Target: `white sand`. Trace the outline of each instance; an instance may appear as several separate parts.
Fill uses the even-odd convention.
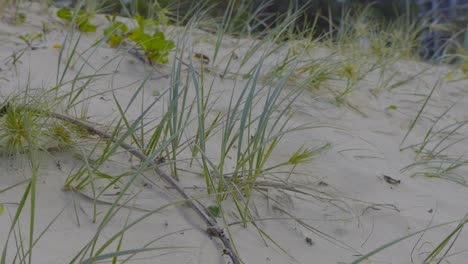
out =
[[[439,127],[468,119],[468,79],[449,83],[445,77],[451,72],[453,79],[461,78],[463,73],[444,66],[433,66],[413,61],[400,61],[394,65],[388,65],[387,76],[397,73],[391,83],[404,80],[424,69],[429,69],[413,80],[391,91],[383,90],[374,95],[370,92],[378,85],[379,71],[368,73],[346,100],[352,107],[330,103],[328,91],[305,92],[293,105],[298,111],[293,117],[292,124],[325,125],[321,127],[288,134],[271,157],[271,165],[286,160],[303,144],[310,147],[330,142],[333,148],[322,153],[310,163],[298,166],[289,183],[308,188],[309,196],[268,187],[269,199],[255,193],[254,203],[260,218],[270,219],[256,222],[272,238],[288,252],[288,257],[270,242],[265,243],[252,225],[247,228],[236,225],[231,227],[234,242],[244,263],[347,263],[384,244],[430,226],[463,218],[467,210],[468,189],[462,185],[446,179],[411,177],[412,173],[424,171],[424,167],[402,172],[402,168],[416,161],[412,150],[400,151],[400,143],[422,104],[425,97],[440,77],[446,81],[436,90],[423,115],[406,141],[404,146],[421,142],[434,119],[456,101],[455,107],[440,122]],[[81,195],[61,191],[66,179],[80,162],[69,153],[51,152],[41,156],[37,194],[35,233],[36,238],[60,211],[65,210],[35,246],[33,252],[33,263],[68,263],[94,235],[98,224],[92,223],[93,203]],[[0,22],[0,92],[2,97],[24,90],[27,83],[39,94],[55,85],[59,52],[52,45],[63,42],[67,31],[61,22],[34,7],[27,14],[27,23],[15,27],[5,19]],[[123,249],[139,248],[151,240],[168,235],[151,246],[169,248],[139,255],[129,263],[228,263],[228,258],[221,256],[222,246],[216,239],[210,239],[204,231],[204,222],[188,207],[170,206],[133,227],[124,236]],[[140,84],[153,69],[124,51],[116,51],[104,43],[94,50],[85,51],[100,37],[96,34],[83,34],[78,49],[90,63],[81,74],[96,74],[96,69],[106,66],[97,73],[117,73],[95,80],[86,91],[86,97],[98,95],[89,100],[88,119],[106,125],[118,116],[110,91],[114,89],[119,102],[125,106]],[[456,223],[428,231],[401,242],[374,256],[365,263],[413,263],[421,263],[430,251],[452,231]],[[136,186],[134,191],[141,190],[135,205],[148,210],[180,200],[176,193],[161,186],[167,185],[150,172],[145,172],[156,183],[151,187]],[[0,190],[31,177],[26,155],[0,158]],[[213,118],[218,112],[225,113],[232,89],[241,89],[247,81],[241,78],[221,80],[215,73],[205,75],[207,85],[214,79],[213,97],[220,96],[209,118]],[[26,184],[0,194],[0,203],[4,204],[5,211],[0,217],[0,244],[3,249],[13,215],[21,198]],[[52,31],[32,45],[38,50],[26,50],[14,68],[10,60],[12,53],[24,49],[24,44],[17,36],[28,33],[39,33],[45,19]],[[242,59],[253,41],[225,38],[217,68],[222,71],[232,50]],[[193,31],[187,47],[211,57],[216,36],[200,31]],[[128,163],[129,154],[121,154],[105,165],[107,174],[114,175],[129,170],[129,163],[138,164],[135,159]],[[169,77],[145,83],[146,106],[169,85]],[[128,209],[122,209],[102,232],[102,239],[109,238],[123,227],[128,215]],[[181,184],[188,187],[205,185],[202,177],[180,171]],[[468,236],[462,232],[450,253],[466,250]],[[23,242],[28,242],[28,205],[21,217]],[[312,232],[291,219],[279,209],[285,210],[323,234]],[[451,148],[449,155],[462,155],[468,147],[465,140]],[[449,257],[450,263],[466,263],[467,252],[463,252]],[[216,138],[209,142],[210,157],[216,157],[219,149]],[[65,79],[72,79],[82,65],[83,60],[75,60],[76,64]],[[8,246],[7,263],[14,257],[16,250],[13,238]],[[141,114],[139,105],[131,108],[127,115],[130,120]],[[392,185],[382,180],[384,174],[402,181],[397,185]],[[244,74],[261,56],[260,50],[243,69]],[[157,77],[170,71],[170,65],[160,67],[153,75]],[[228,200],[224,208],[233,221],[232,213],[237,211]],[[326,56],[329,51],[318,47],[311,56]],[[101,16],[96,20],[100,33],[106,23]],[[193,196],[205,196],[205,190],[189,190]],[[174,39],[178,29],[168,28],[168,37]],[[462,167],[455,172],[463,178],[468,170]],[[97,209],[103,212],[110,206],[98,202]],[[135,219],[144,213],[132,211],[129,219]],[[345,84],[337,81],[324,84],[333,87]],[[234,60],[231,67],[236,70],[241,60]],[[460,138],[467,133],[467,128],[458,131]],[[162,114],[154,111],[149,116],[159,118]],[[265,64],[276,65],[274,57]],[[305,238],[311,238],[313,245],[306,244]],[[69,112],[80,117],[80,110]],[[387,109],[391,105],[398,106],[397,110]],[[190,170],[185,161],[180,166]],[[104,196],[111,201],[113,196]]]

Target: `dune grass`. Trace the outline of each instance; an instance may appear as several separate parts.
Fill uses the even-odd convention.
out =
[[[63,186],[64,191],[79,192],[90,189],[93,202],[92,221],[97,224],[95,235],[72,256],[69,263],[94,263],[105,260],[123,264],[141,253],[152,251],[170,252],[184,248],[176,245],[170,247],[157,245],[159,237],[146,243],[144,247],[127,249],[123,238],[141,222],[168,207],[189,204],[207,224],[206,233],[221,239],[232,262],[241,263],[242,256],[236,249],[236,238],[230,231],[232,220],[226,212],[235,212],[243,227],[255,227],[261,237],[288,255],[280,240],[268,235],[256,221],[260,218],[253,213],[253,200],[257,191],[265,186],[300,193],[310,191],[287,184],[296,168],[310,161],[319,153],[332,145],[301,145],[284,160],[273,162],[273,156],[288,134],[311,129],[317,126],[292,123],[297,101],[304,93],[331,94],[336,103],[345,104],[348,96],[359,89],[359,84],[372,72],[380,72],[378,91],[396,89],[412,79],[393,83],[394,76],[387,77],[386,70],[402,59],[414,58],[421,28],[404,16],[391,23],[377,23],[369,7],[356,14],[345,12],[338,25],[331,24],[329,33],[316,38],[314,28],[295,36],[292,29],[300,11],[290,12],[278,20],[277,26],[262,32],[262,39],[251,41],[242,58],[235,58],[236,47],[230,51],[226,62],[224,43],[235,33],[241,39],[255,39],[255,30],[263,24],[255,18],[266,3],[254,9],[253,13],[239,12],[249,5],[249,1],[228,1],[221,18],[204,17],[213,6],[200,4],[191,18],[181,18],[186,24],[182,27],[168,27],[172,32],[164,31],[167,37],[172,36],[176,47],[171,51],[168,64],[146,65],[150,70],[128,100],[121,100],[113,81],[125,54],[133,50],[144,58],[147,54],[129,41],[117,49],[119,53],[100,65],[92,65],[92,58],[104,47],[108,48],[106,35],[99,36],[94,44],[83,50],[81,42],[87,35],[75,25],[80,7],[94,15],[107,8],[98,1],[83,1],[73,11],[73,18],[67,28],[58,56],[55,84],[40,91],[44,95],[33,94],[29,86],[17,95],[11,96],[0,105],[1,118],[0,145],[3,152],[9,155],[26,154],[31,173],[29,179],[0,192],[25,186],[22,197],[11,219],[11,225],[2,252],[0,263],[34,263],[34,247],[62,214],[62,209],[37,236],[36,223],[36,187],[40,171],[40,153],[52,148],[73,153],[82,164],[71,171]],[[181,198],[130,220],[133,211],[138,209],[131,204],[139,195],[132,190],[147,170],[155,171],[178,191]],[[441,176],[468,163],[461,157],[450,159],[441,155],[465,138],[443,144],[467,122],[452,124],[436,131],[435,126],[448,108],[435,122],[422,143],[413,146],[419,155],[429,152],[443,164],[449,164],[431,175]],[[101,94],[91,94],[91,84],[106,78],[110,79],[107,94],[111,95],[115,113],[106,123],[97,124],[87,120],[89,103]],[[183,167],[202,175],[207,194],[202,198],[211,200],[217,213],[213,213],[200,199],[193,197],[178,185],[184,181]],[[205,25],[218,31],[211,38],[214,53],[208,56],[207,66],[199,62],[194,51],[192,33]],[[129,153],[140,159],[139,163],[118,175],[110,175],[103,167],[121,158],[122,153]],[[164,24],[180,14],[171,14],[175,7],[148,0],[148,15]],[[441,259],[466,222],[464,218],[454,230],[426,259],[427,263]],[[236,86],[226,94],[230,99],[224,112],[215,110],[221,100],[215,83],[226,78],[228,72]],[[123,208],[130,208],[124,226],[110,237],[101,236],[103,231]],[[168,85],[147,103],[148,93],[145,89],[155,75],[159,78],[168,71]],[[97,209],[102,195],[117,183],[123,184],[120,193],[104,212]],[[416,232],[385,245],[353,262],[358,263],[403,240],[440,225]],[[264,176],[281,170],[287,170],[287,177],[281,184],[273,182]],[[316,47],[327,48],[333,52],[323,58],[312,58],[309,54]],[[402,145],[419,119],[431,97],[431,91],[403,139]],[[22,5],[22,1],[3,1],[0,9],[12,7],[18,11]],[[133,1],[125,10],[131,17],[141,1]],[[317,232],[327,239],[343,247],[353,248],[328,235]],[[27,229],[20,225],[20,217],[29,215]],[[304,227],[316,231],[306,223],[289,216]],[[436,162],[426,160],[407,167]],[[99,180],[107,181],[103,188],[96,186]],[[12,64],[24,53],[12,57]],[[428,151],[428,144],[440,140]],[[8,251],[15,252],[10,260]],[[136,108],[140,114],[132,114]],[[20,239],[26,234],[27,240]]]
[[[179,41],[180,52],[174,53],[170,81],[170,87],[146,107],[142,106],[141,113],[135,120],[128,120],[127,110],[138,103],[137,98],[143,95],[145,80],[126,106],[121,105],[114,93],[114,102],[118,110],[118,116],[112,124],[107,124],[109,132],[102,131],[98,133],[106,141],[100,141],[89,150],[80,146],[80,141],[92,131],[97,132],[78,120],[68,119],[53,113],[58,108],[63,108],[66,113],[81,111],[80,118],[86,118],[86,104],[81,103],[93,98],[85,96],[89,85],[98,78],[110,75],[99,71],[119,57],[113,58],[89,75],[82,73],[90,67],[88,61],[104,42],[104,38],[85,51],[77,50],[82,37],[79,28],[73,25],[77,16],[75,11],[59,53],[55,86],[45,92],[58,99],[46,108],[40,104],[26,103],[21,112],[15,109],[21,106],[14,100],[9,100],[5,117],[7,131],[13,131],[17,134],[7,133],[3,136],[6,152],[31,152],[32,177],[12,223],[12,233],[28,197],[31,199],[30,238],[27,247],[20,239],[17,253],[23,252],[17,260],[21,261],[28,256],[28,262],[32,263],[33,238],[35,218],[35,185],[37,181],[38,161],[33,155],[40,145],[36,135],[41,129],[35,127],[39,118],[48,121],[59,118],[63,124],[55,129],[61,136],[53,135],[59,142],[76,143],[74,151],[82,158],[84,164],[70,176],[64,186],[65,190],[80,190],[90,186],[94,202],[93,222],[97,222],[97,203],[102,192],[123,177],[127,177],[125,186],[108,211],[101,217],[97,233],[71,262],[90,263],[94,261],[113,258],[123,255],[133,255],[158,248],[149,248],[120,251],[120,245],[115,253],[103,254],[112,242],[122,237],[127,230],[146,217],[160,210],[155,210],[130,223],[110,240],[99,246],[100,230],[106,226],[121,206],[120,201],[150,163],[161,174],[157,160],[168,159],[174,184],[176,184],[178,155],[184,149],[182,140],[187,134],[187,127],[195,118],[191,113],[196,105],[199,115],[197,135],[190,135],[202,142],[208,139],[209,134],[205,129],[200,117],[207,114],[201,111],[208,110],[210,96],[205,94],[197,84],[204,83],[203,79],[196,79],[201,76],[190,61],[187,77],[183,77],[183,37]],[[279,109],[275,106],[283,86],[281,83],[269,92],[264,111],[257,117],[252,117],[253,105],[257,103],[254,97],[260,95],[255,91],[263,61],[256,65],[256,73],[247,84],[234,109],[244,109],[240,112],[220,118],[212,126],[229,125],[219,130],[229,131],[240,121],[240,131],[229,144],[239,139],[239,149],[243,149],[242,138],[251,136],[250,131],[257,119],[260,123],[254,141],[244,153],[238,153],[239,163],[235,178],[239,178],[240,171],[250,162],[250,173],[245,182],[254,181],[262,171],[263,167],[275,144],[288,131],[283,131],[286,123],[279,123],[280,130],[274,134],[266,134],[267,125],[273,112]],[[100,172],[100,167],[111,159],[121,147],[132,153],[138,153],[142,163],[134,173],[114,177]],[[229,240],[225,238],[213,218],[206,216],[205,210],[192,200],[192,205],[207,222],[208,228],[219,232],[218,237],[225,242],[226,250],[234,263],[240,263],[235,249],[231,248]],[[219,181],[217,190],[212,190],[208,184],[209,193],[225,197],[218,202],[233,194],[225,188],[229,185],[223,182],[224,175],[220,174],[217,179],[210,175],[206,175],[212,182]],[[163,109],[164,113],[156,127],[145,120],[162,99],[167,100],[167,108]],[[111,182],[99,194],[95,185],[95,179],[104,177]],[[201,147],[195,142],[198,153],[193,152],[192,159],[197,159],[199,154],[204,162],[210,163]],[[187,96],[191,88],[191,79],[196,90],[202,92],[193,100],[189,100]],[[249,199],[252,188],[251,183],[243,188],[243,194]],[[2,263],[5,263],[9,244],[7,239],[2,256]],[[278,123],[286,112],[282,109],[283,113],[276,117]],[[227,149],[221,158],[223,160],[232,149]],[[178,189],[184,198],[189,198],[182,189]],[[188,202],[184,200],[163,207]],[[248,211],[240,210],[240,214],[245,215]],[[306,160],[296,158],[295,163]],[[79,130],[88,131],[78,135]],[[222,161],[218,167],[222,171]],[[69,80],[70,73],[75,75]],[[184,78],[186,83],[180,86]],[[272,140],[272,145],[266,145]],[[305,148],[302,153],[308,153]],[[218,49],[222,42],[218,42]],[[241,159],[241,155],[248,157]],[[25,98],[31,97],[26,94]],[[237,179],[235,183],[240,184]]]

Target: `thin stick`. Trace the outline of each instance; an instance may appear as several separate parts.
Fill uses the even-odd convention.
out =
[[[154,161],[149,162],[154,168],[155,172],[171,184],[184,199],[186,199],[191,206],[207,224],[207,229],[206,231],[208,235],[217,237],[221,240],[225,248],[223,251],[223,255],[228,255],[234,264],[241,264],[240,260],[232,246],[230,241],[224,233],[224,230],[217,225],[217,221],[207,213],[207,209],[201,204],[184,191],[183,187],[181,187],[175,178],[158,167],[158,163]],[[51,112],[50,116],[73,123],[86,128],[87,130],[96,134],[103,138],[108,139],[113,138],[113,141],[119,141],[119,138],[113,137],[108,133],[78,119],[71,116]],[[121,142],[120,146],[142,161],[146,161],[148,158],[142,151],[124,142]]]

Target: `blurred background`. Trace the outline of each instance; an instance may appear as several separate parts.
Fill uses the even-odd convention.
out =
[[[370,23],[376,22],[388,25],[396,22],[411,29],[418,39],[418,46],[415,52],[424,60],[434,62],[460,63],[461,58],[456,54],[466,55],[468,50],[468,0],[317,0],[201,0],[197,1],[187,0],[105,0],[101,1],[55,0],[52,2],[58,7],[76,7],[79,3],[82,8],[96,10],[107,13],[117,13],[123,16],[132,16],[136,14],[156,19],[162,24],[184,25],[195,16],[203,14],[202,25],[204,29],[215,31],[220,27],[232,34],[252,34],[261,35],[279,24],[292,18],[291,31],[298,37],[313,32],[314,37],[320,38],[326,35],[330,37],[344,27],[356,26],[364,20]],[[231,14],[229,21],[225,20],[227,12]],[[357,21],[353,21],[350,17],[355,17]],[[391,42],[391,38],[385,41]]]

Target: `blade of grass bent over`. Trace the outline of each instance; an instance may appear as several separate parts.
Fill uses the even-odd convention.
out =
[[[418,112],[415,118],[410,125],[409,129],[408,130],[402,140],[400,144],[400,150],[403,148],[401,147],[407,138],[414,127],[416,123],[421,115],[425,107],[429,101],[433,93],[439,84],[441,80],[439,78],[436,83],[434,85],[429,94],[426,98],[422,106]]]
[[[425,231],[441,227],[447,225],[459,222],[460,221],[451,221],[449,222],[443,223],[441,224],[426,228],[422,230],[418,231],[412,233],[397,239],[390,242],[381,246],[374,250],[360,257],[354,261],[348,264],[357,264],[382,251],[402,241],[412,237]],[[468,220],[465,220],[465,223],[468,222]]]

